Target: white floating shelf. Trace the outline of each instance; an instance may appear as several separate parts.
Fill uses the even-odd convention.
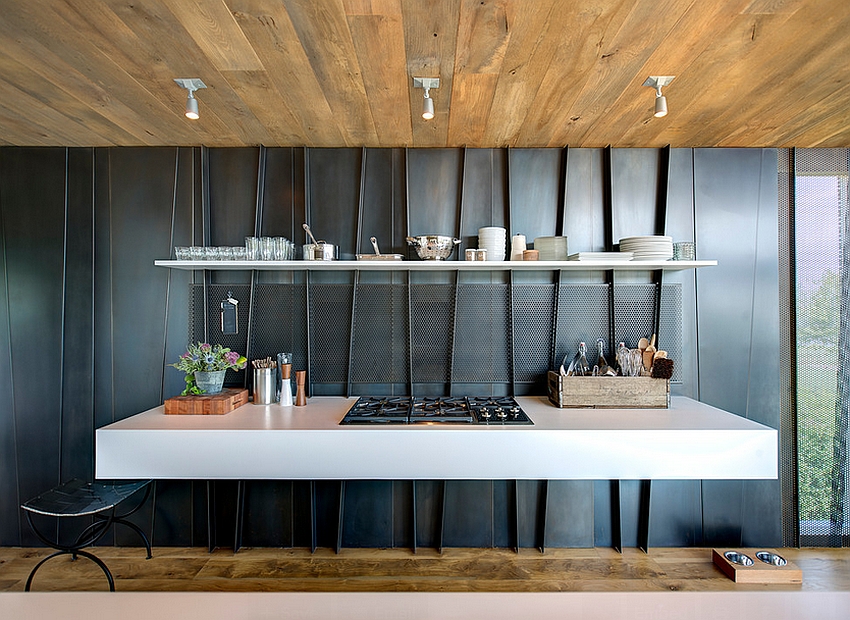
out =
[[[582,271],[614,270],[623,271],[646,271],[659,270],[676,271],[717,265],[717,260],[672,261],[616,261],[612,262],[566,261],[459,261],[455,260],[439,261],[406,260],[402,261],[350,260],[328,261],[221,261],[155,260],[155,266],[185,270],[244,270],[281,271],[349,271],[353,270],[368,271],[545,271],[549,270]]]

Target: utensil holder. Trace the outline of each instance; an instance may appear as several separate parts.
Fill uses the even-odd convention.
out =
[[[273,373],[274,368],[255,368],[253,378],[253,403],[256,405],[264,405],[273,404],[275,397],[276,379]]]

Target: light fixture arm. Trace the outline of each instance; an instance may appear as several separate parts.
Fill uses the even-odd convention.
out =
[[[200,78],[177,78],[173,80],[181,87],[188,91],[185,114],[190,119],[195,120],[199,118],[198,105],[197,99],[193,96],[195,91],[206,87],[205,83]]]
[[[413,84],[415,88],[423,88],[424,92],[422,118],[426,120],[430,120],[434,118],[435,112],[434,105],[434,101],[430,96],[430,90],[433,88],[439,88],[439,78],[431,78],[413,77]]]
[[[655,108],[654,117],[662,117],[667,115],[668,111],[666,98],[662,93],[662,87],[670,84],[673,80],[675,76],[649,76],[643,84],[643,86],[650,87],[654,89],[656,93],[655,102]]]

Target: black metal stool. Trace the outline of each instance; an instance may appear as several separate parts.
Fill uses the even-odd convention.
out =
[[[33,578],[38,569],[49,560],[60,555],[70,554],[74,560],[79,555],[89,559],[99,566],[108,579],[110,592],[115,590],[113,577],[105,563],[93,554],[81,549],[96,543],[106,534],[112,524],[119,523],[132,529],[142,538],[147,552],[147,560],[152,557],[150,542],[144,532],[136,525],[126,520],[145,503],[151,491],[151,480],[114,483],[89,483],[76,479],[72,479],[28,501],[21,506],[34,533],[43,543],[58,551],[41,560],[32,570],[25,585],[25,591],[30,591]],[[66,545],[50,540],[37,529],[32,518],[32,514],[40,514],[59,518],[91,516],[95,520],[83,530],[72,544]],[[143,498],[131,511],[119,515],[115,514],[117,506],[142,488],[146,490]]]

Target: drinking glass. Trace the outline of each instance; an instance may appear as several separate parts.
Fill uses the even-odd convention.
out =
[[[258,237],[249,236],[245,238],[246,258],[253,261],[260,260],[260,238]]]

